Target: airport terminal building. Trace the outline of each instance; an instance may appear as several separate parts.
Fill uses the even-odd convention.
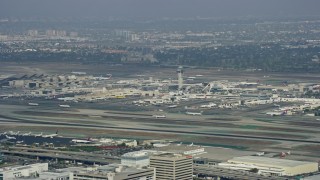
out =
[[[283,159],[272,158],[256,156],[244,156],[240,157],[236,157],[229,160],[225,163],[219,163],[219,166],[229,169],[249,171],[255,168],[259,170],[258,174],[277,176],[294,176],[296,175],[310,173],[318,171],[318,163],[314,162],[298,161]]]

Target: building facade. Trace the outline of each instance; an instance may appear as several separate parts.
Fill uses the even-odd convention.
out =
[[[193,175],[193,161],[191,156],[187,156],[179,154],[175,154],[167,153],[168,154],[163,154],[151,156],[150,159],[150,167],[152,167],[156,169],[156,179],[159,180],[191,180]]]
[[[7,180],[14,179],[22,177],[35,177],[39,176],[39,173],[46,171],[48,171],[48,163],[36,163],[38,164],[34,164],[23,166],[19,166],[5,167],[0,169],[0,180]]]
[[[146,167],[142,168],[138,168],[125,166],[117,164],[109,164],[111,165],[106,165],[104,166],[83,168],[79,167],[71,167],[61,170],[61,172],[67,172],[72,173],[72,179],[70,178],[69,180],[155,180],[155,169]]]

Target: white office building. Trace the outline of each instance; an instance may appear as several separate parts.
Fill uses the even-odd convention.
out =
[[[164,154],[154,155],[150,157],[150,167],[152,167],[156,169],[156,179],[159,180],[192,180],[193,176],[193,161],[192,156],[187,156],[179,154],[175,154],[168,153]]]
[[[0,180],[2,179],[5,180],[11,180],[23,177],[37,177],[41,172],[48,171],[48,163],[36,163],[38,164],[34,164],[22,166],[17,166],[5,167],[0,169]]]

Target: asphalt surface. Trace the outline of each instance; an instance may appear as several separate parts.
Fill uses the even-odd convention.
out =
[[[125,137],[126,133],[133,138],[152,139],[166,139],[191,143],[201,144],[225,147],[224,145],[236,148],[249,148],[249,150],[258,151],[274,152],[276,153],[289,151],[298,152],[309,157],[319,157],[319,154],[313,149],[319,146],[320,142],[320,130],[317,122],[296,117],[270,117],[260,114],[260,111],[253,111],[248,113],[248,116],[239,115],[233,116],[228,115],[224,116],[215,115],[189,116],[182,113],[167,113],[167,118],[163,119],[157,119],[151,116],[157,113],[153,111],[125,112],[112,110],[82,109],[74,107],[66,109],[50,108],[40,106],[35,107],[24,105],[0,105],[0,122],[2,127],[10,126],[16,129],[2,128],[2,131],[17,130],[30,132],[29,127],[35,127],[34,132],[54,133],[57,129],[61,129],[60,135],[85,137],[100,136],[111,136],[107,134],[111,132],[113,137]],[[307,144],[310,149],[296,150],[292,147],[296,147]],[[313,126],[302,126],[294,124],[303,122],[309,124],[313,123]],[[74,130],[75,131],[66,132],[62,129]],[[268,107],[262,107],[262,112]],[[234,119],[230,121],[223,119]]]
[[[101,125],[81,123],[55,121],[41,120],[43,121],[29,119],[25,118],[18,118],[3,116],[2,114],[1,118],[4,119],[8,118],[8,120],[14,120],[20,123],[39,124],[47,125],[51,125],[69,127],[78,127],[97,128],[117,130],[133,131],[144,132],[151,132],[162,133],[190,135],[204,136],[213,137],[224,137],[240,139],[264,140],[273,141],[285,141],[292,142],[309,143],[320,144],[320,141],[316,140],[299,139],[287,138],[283,138],[279,137],[277,138],[262,136],[256,136],[244,135],[228,133],[212,133],[200,132],[181,130],[171,130],[163,128],[157,128],[153,129],[145,128],[125,127],[113,126]],[[164,123],[169,125],[168,121],[171,121],[170,119],[166,119]],[[186,121],[185,120],[184,125],[189,122],[190,121]],[[205,122],[201,122],[197,121],[196,123],[203,123]],[[176,120],[172,120],[171,124],[172,123]],[[146,118],[149,119],[151,118]]]

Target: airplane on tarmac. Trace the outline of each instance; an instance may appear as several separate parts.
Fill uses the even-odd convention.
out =
[[[73,101],[76,99],[73,97],[60,97],[62,98],[57,98],[58,100],[65,101]]]
[[[218,105],[214,103],[208,103],[210,104],[202,105],[201,104],[200,108],[212,108]]]
[[[33,106],[39,106],[39,104],[37,103],[28,103],[28,105]]]
[[[107,73],[108,77],[102,77],[104,76],[96,77],[92,77],[96,80],[107,80],[111,79],[112,75],[113,74],[108,74]]]
[[[162,118],[166,118],[166,115],[153,115],[153,117],[157,118],[155,119]]]
[[[31,134],[31,132],[27,133],[22,134],[22,136],[30,136]]]
[[[72,74],[81,75],[86,75],[86,72],[84,72],[72,71]]]
[[[282,116],[287,114],[287,113],[286,109],[285,111],[279,111],[267,112],[266,115],[275,116]]]
[[[289,152],[281,152],[280,154],[280,158],[284,158],[288,155],[291,155],[291,151],[287,151]]]
[[[44,135],[41,137],[48,138],[52,138],[58,136],[58,129],[55,134]]]
[[[81,143],[85,144],[90,143],[92,142],[91,138],[86,139],[88,140],[78,139],[72,139],[71,142],[76,143]]]
[[[24,142],[23,140],[21,141],[16,141],[17,144],[20,144]]]
[[[187,115],[200,116],[202,115],[202,112],[196,113],[198,112],[186,112]]]
[[[265,154],[265,152],[260,152],[256,153],[256,156],[264,156]]]
[[[10,140],[15,140],[16,138],[15,137],[6,135],[6,138]]]

